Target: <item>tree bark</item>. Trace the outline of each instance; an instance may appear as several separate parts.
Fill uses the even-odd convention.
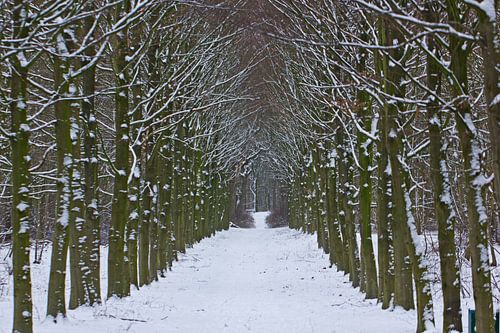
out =
[[[378,297],[378,292],[377,271],[374,254],[372,240],[371,217],[372,186],[371,175],[371,165],[373,158],[373,142],[371,138],[367,137],[361,133],[358,133],[358,152],[360,167],[359,186],[360,196],[359,200],[360,210],[360,223],[361,251],[365,289],[366,299],[374,299]],[[370,118],[369,109],[372,105],[369,101],[369,97],[365,92],[361,91],[358,96],[358,101],[360,105],[360,109],[358,112],[358,117],[360,121],[360,125],[365,131],[375,133],[372,130],[372,122]]]
[[[483,173],[483,162],[481,158],[481,150],[477,132],[472,120],[472,111],[469,101],[467,60],[470,51],[464,47],[464,42],[454,35],[450,35],[449,49],[451,58],[451,70],[453,74],[453,93],[458,101],[456,105],[456,120],[464,164],[466,186],[465,191],[469,229],[469,245],[471,260],[473,291],[476,310],[476,333],[488,333],[494,331],[494,319],[489,258],[488,233],[488,227],[484,196],[485,186],[485,177]],[[447,0],[448,21],[450,25],[458,31],[461,31],[462,23],[466,16],[458,2]]]
[[[444,118],[443,120],[442,107],[435,96],[428,95],[427,113],[429,122],[430,154],[430,171],[432,182],[434,207],[438,228],[438,234],[443,302],[443,332],[462,332],[462,327],[460,293],[460,272],[456,256],[455,233],[456,216],[452,200],[451,185],[449,179],[449,173],[447,163],[447,144],[444,140],[442,135]],[[441,72],[439,66],[434,57],[442,58],[432,35],[427,38],[426,45],[433,56],[427,55],[427,84],[429,89],[437,94],[441,94]],[[426,14],[428,22],[437,22],[437,10],[429,4],[426,9]]]
[[[87,247],[89,262],[88,264],[90,277],[88,295],[88,300],[90,305],[100,302],[100,229],[99,206],[99,180],[98,176],[99,162],[97,136],[97,122],[95,109],[96,71],[95,64],[82,73],[82,93],[84,97],[81,103],[82,116],[83,120],[83,130],[84,156],[83,160],[84,172],[84,196],[86,211],[86,226]],[[90,15],[83,22],[80,31],[80,40],[84,40],[90,32],[94,23],[94,17]],[[84,51],[84,55],[81,61],[80,67],[84,67],[89,65],[95,55],[95,47],[92,45],[87,45]],[[86,8],[89,12],[95,8],[95,4],[88,4]],[[93,41],[92,35],[89,42]]]
[[[47,315],[52,316],[55,322],[59,315],[66,316],[65,291],[66,261],[68,250],[68,245],[70,228],[74,228],[72,219],[76,217],[71,213],[73,208],[73,190],[72,192],[74,160],[71,133],[71,125],[72,109],[69,101],[63,98],[69,96],[71,71],[68,46],[62,33],[57,36],[58,46],[57,50],[58,54],[53,57],[54,67],[54,89],[58,95],[54,106],[56,117],[57,174],[56,222],[53,232],[53,245],[52,249],[48,296]],[[75,255],[71,259],[73,280],[76,278]],[[72,287],[78,287],[78,282],[72,281]]]
[[[30,174],[29,169],[30,165],[29,144],[30,131],[27,116],[27,90],[28,64],[23,50],[18,50],[9,60],[11,68],[10,73],[10,90],[11,138],[10,136],[12,167],[12,206],[11,210],[12,238],[12,252],[14,299],[14,306],[13,333],[27,333],[32,332],[32,310],[30,260],[30,218],[31,214],[30,203]],[[13,40],[21,41],[28,37],[29,31],[29,23],[27,15],[29,5],[23,0],[15,0],[12,14],[13,26]],[[12,48],[18,48],[18,43],[13,43]]]
[[[129,129],[130,125],[129,106],[129,86],[128,63],[127,58],[129,50],[128,39],[128,32],[126,28],[113,35],[112,41],[113,49],[112,62],[116,85],[115,96],[115,169],[112,205],[111,223],[109,233],[108,264],[108,299],[114,296],[121,297],[129,295],[131,287],[125,283],[125,269],[129,269],[125,265],[125,229],[128,219],[129,190],[128,185],[128,176],[130,171],[129,152]],[[129,0],[125,0],[116,6],[115,17],[117,21],[131,9]]]

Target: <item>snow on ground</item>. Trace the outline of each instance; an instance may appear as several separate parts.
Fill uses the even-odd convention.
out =
[[[316,237],[285,228],[267,229],[263,223],[266,214],[259,214],[255,216],[257,229],[233,229],[219,234],[196,245],[181,257],[164,279],[140,290],[132,292],[132,296],[124,299],[113,299],[93,308],[85,307],[68,312],[68,318],[65,322],[57,324],[44,320],[47,285],[49,257],[45,257],[42,265],[35,265],[33,271],[35,332],[139,332],[143,333],[166,332],[196,333],[203,332],[284,332],[288,333],[323,332],[353,333],[360,332],[374,333],[379,332],[415,332],[415,313],[400,310],[384,311],[373,301],[366,301],[363,294],[351,287],[346,277],[328,266],[328,256],[317,249]],[[0,332],[10,332],[12,321],[12,282],[8,281],[0,296]],[[5,272],[0,267],[0,277],[6,278]]]
[[[254,222],[255,220],[255,225],[256,229],[263,229],[267,228],[266,219],[270,212],[257,212],[253,214]]]

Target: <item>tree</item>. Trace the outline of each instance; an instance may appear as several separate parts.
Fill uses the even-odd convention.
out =
[[[30,240],[29,236],[30,226],[30,191],[29,186],[30,176],[29,165],[30,167],[29,143],[30,131],[27,114],[27,82],[29,63],[22,46],[30,32],[29,28],[30,24],[28,16],[27,3],[22,0],[15,0],[12,15],[13,26],[12,35],[14,41],[12,47],[17,51],[9,58],[10,66],[10,98],[11,128],[10,133],[12,169],[16,171],[12,173],[12,207],[13,247],[14,311],[13,332],[32,332],[32,309],[30,263]]]
[[[129,107],[129,88],[130,80],[128,70],[128,59],[130,50],[128,36],[128,29],[125,25],[118,34],[113,35],[111,43],[113,48],[112,63],[116,83],[115,98],[115,144],[114,179],[113,195],[108,257],[108,298],[115,296],[120,297],[129,295],[129,287],[124,280],[125,273],[124,256],[124,237],[128,214],[128,177],[131,171],[129,161],[130,122]],[[117,3],[113,17],[115,23],[127,22],[123,20],[132,9],[130,1],[125,0]]]

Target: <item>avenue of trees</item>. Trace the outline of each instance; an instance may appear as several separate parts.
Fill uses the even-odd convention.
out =
[[[51,248],[50,273],[47,297],[47,316],[56,322],[66,315],[66,310],[100,303],[103,297],[123,297],[166,274],[179,254],[200,240],[233,225],[252,226],[247,210],[270,209],[277,224],[287,220],[290,227],[316,234],[318,246],[328,253],[332,265],[349,275],[350,281],[371,299],[378,299],[383,309],[394,307],[417,310],[416,331],[462,332],[463,272],[471,275],[478,333],[491,333],[494,329],[492,267],[496,265],[495,248],[500,211],[500,49],[498,0],[103,0],[0,0],[0,243],[12,245],[14,293],[14,332],[32,332],[31,264],[40,264],[44,248]],[[107,296],[101,293],[100,265],[107,266]],[[443,314],[433,311],[436,286],[443,302]],[[439,258],[438,276],[434,278],[432,258]],[[435,316],[443,316],[443,327],[435,328]],[[101,251],[107,251],[107,262],[101,262]]]

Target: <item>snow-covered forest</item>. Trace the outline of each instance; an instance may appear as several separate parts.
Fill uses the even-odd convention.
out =
[[[0,328],[0,332],[243,332],[465,332],[493,333],[500,302],[500,268],[496,268],[500,245],[500,0],[0,0]]]

